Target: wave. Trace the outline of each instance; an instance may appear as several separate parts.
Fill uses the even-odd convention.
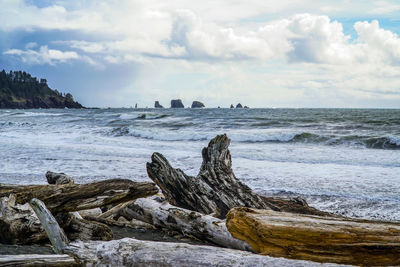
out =
[[[225,131],[234,142],[251,143],[293,143],[316,144],[333,146],[340,145],[362,147],[373,149],[400,149],[400,137],[381,137],[359,136],[343,136],[321,135],[315,133],[305,132],[264,131],[240,130]],[[221,133],[212,131],[207,132],[202,129],[197,129],[193,128],[187,129],[166,129],[138,128],[131,126],[114,127],[109,134],[115,136],[127,136],[162,141],[205,141],[210,139]]]
[[[118,115],[120,116],[118,117],[123,120],[129,120],[144,119],[153,120],[157,119],[161,119],[169,116],[168,114],[164,114],[146,113],[126,113]]]

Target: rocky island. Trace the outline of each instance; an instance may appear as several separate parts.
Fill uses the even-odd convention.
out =
[[[191,104],[191,108],[205,108],[205,106],[202,102],[198,101],[193,101],[192,106]]]
[[[154,108],[165,108],[158,102],[160,101],[155,101]]]
[[[171,108],[184,108],[184,106],[181,99],[177,99],[175,100],[171,100]]]
[[[70,93],[64,94],[56,90],[52,90],[47,84],[47,79],[41,79],[39,80],[35,77],[33,77],[28,73],[21,71],[11,71],[7,74],[3,69],[0,73],[0,108],[14,109],[16,108],[20,109],[43,108],[84,108],[81,104],[75,101]]]

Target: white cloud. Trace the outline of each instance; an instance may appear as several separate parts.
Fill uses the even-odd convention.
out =
[[[25,50],[13,49],[8,50],[3,53],[6,55],[12,55],[20,57],[23,62],[31,64],[47,64],[54,65],[58,63],[64,63],[71,60],[78,59],[79,55],[73,51],[62,51],[58,50],[50,49],[46,46],[41,46],[38,51],[30,49]]]
[[[186,97],[211,98],[222,100],[228,95],[232,95],[256,106],[266,106],[265,99],[274,96],[269,105],[282,106],[284,102],[296,107],[296,101],[307,104],[312,97],[319,104],[324,99],[334,106],[340,106],[341,101],[348,102],[351,97],[367,99],[400,99],[400,38],[394,33],[380,27],[378,21],[361,21],[354,24],[355,36],[345,35],[340,17],[352,18],[372,14],[380,14],[381,18],[394,18],[398,9],[397,1],[381,1],[343,0],[318,2],[309,0],[260,0],[239,1],[221,0],[187,1],[183,0],[159,1],[120,0],[100,1],[54,1],[52,5],[41,9],[22,0],[2,0],[0,4],[0,31],[45,31],[51,35],[52,30],[66,33],[61,40],[48,43],[27,43],[24,50],[10,48],[2,54],[18,56],[24,62],[32,64],[56,64],[78,60],[101,69],[129,62],[140,63],[140,73],[125,91],[128,96],[130,91],[145,88],[159,88],[142,91],[146,94],[164,94],[169,98],[175,94]],[[183,76],[201,72],[201,77],[181,84]],[[67,38],[71,30],[89,37],[76,40]],[[163,91],[168,86],[168,95]]]
[[[391,31],[385,30],[379,27],[379,22],[375,20],[370,23],[368,22],[357,22],[354,26],[358,34],[359,38],[360,47],[364,50],[365,55],[364,56],[375,62],[385,62],[388,64],[400,64],[400,40],[397,34],[392,33]]]

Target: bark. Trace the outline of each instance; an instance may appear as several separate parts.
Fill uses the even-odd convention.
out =
[[[54,251],[57,253],[61,253],[69,243],[69,241],[64,232],[59,226],[55,219],[51,213],[46,207],[43,202],[37,199],[33,198],[30,202],[31,207],[32,207],[40,221],[43,227],[53,246]]]
[[[344,264],[386,266],[400,265],[400,223],[361,220],[296,214],[266,210],[259,210],[247,208],[234,208],[227,214],[227,227],[234,237],[248,242],[254,250],[264,255],[322,262],[331,262]]]
[[[63,229],[67,235],[70,240],[80,240],[84,241],[89,240],[100,240],[107,241],[113,239],[113,234],[111,229],[107,225],[103,223],[90,220],[82,219],[75,216],[71,213],[61,213],[54,215],[58,223]]]
[[[189,236],[193,236],[198,239],[207,241],[220,246],[242,250],[251,251],[252,249],[247,243],[232,237],[230,233],[226,228],[225,221],[208,215],[204,215],[200,213],[173,206],[165,202],[161,203],[155,200],[147,198],[139,199],[120,210],[119,215],[121,215],[129,220],[134,219],[141,220],[152,225],[180,232],[185,235]]]
[[[168,161],[160,153],[154,153],[151,158],[152,162],[147,164],[147,171],[149,176],[161,189],[166,198],[172,205],[200,212],[206,214],[214,213],[217,218],[225,218],[228,211],[232,208],[242,206],[263,209],[270,209],[278,211],[284,211],[308,214],[325,215],[329,214],[308,206],[304,199],[296,199],[268,198],[260,196],[252,191],[249,187],[241,182],[235,175],[232,170],[232,162],[229,149],[230,139],[224,134],[216,137],[209,142],[208,147],[203,148],[202,152],[203,162],[197,177],[188,176],[182,170],[172,168]]]
[[[147,267],[181,267],[194,266],[215,267],[226,266],[239,267],[269,266],[273,267],[290,266],[321,266],[309,262],[289,260],[285,259],[275,258],[259,255],[248,252],[223,248],[207,246],[198,246],[181,243],[144,241],[129,238],[125,238],[120,240],[114,240],[106,242],[95,241],[85,242],[74,242],[67,248],[67,252],[72,254],[79,259],[82,265],[91,266],[124,266]]]
[[[33,198],[37,198],[44,202],[48,209],[55,214],[61,212],[76,211],[101,207],[110,204],[114,205],[136,199],[137,198],[149,196],[156,194],[159,191],[153,183],[140,183],[125,179],[112,179],[103,181],[86,184],[43,185],[18,186],[12,185],[3,185],[0,188],[0,197],[7,196],[11,193],[16,193],[16,202],[20,204],[24,204]]]
[[[50,255],[28,254],[24,254],[20,255],[0,255],[0,266],[57,266],[62,267],[71,266],[78,266],[74,258],[66,254],[58,255]]]
[[[15,195],[11,195],[8,197],[4,197],[0,198],[0,243],[11,244],[22,244],[39,243],[47,241],[47,236],[38,219],[35,213],[28,203],[21,205],[15,203]]]

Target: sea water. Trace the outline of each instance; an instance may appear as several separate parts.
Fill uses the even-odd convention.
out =
[[[260,194],[287,197],[302,196],[312,206],[330,212],[360,218],[400,221],[400,110],[366,109],[119,109],[43,110],[0,110],[0,183],[31,184],[46,184],[45,171],[64,172],[72,176],[80,183],[112,178],[126,178],[138,181],[149,181],[145,166],[154,151],[162,153],[174,167],[179,168],[191,175],[196,175],[201,165],[201,149],[216,135],[226,133],[232,141],[230,147],[233,163],[233,169],[237,177]]]

